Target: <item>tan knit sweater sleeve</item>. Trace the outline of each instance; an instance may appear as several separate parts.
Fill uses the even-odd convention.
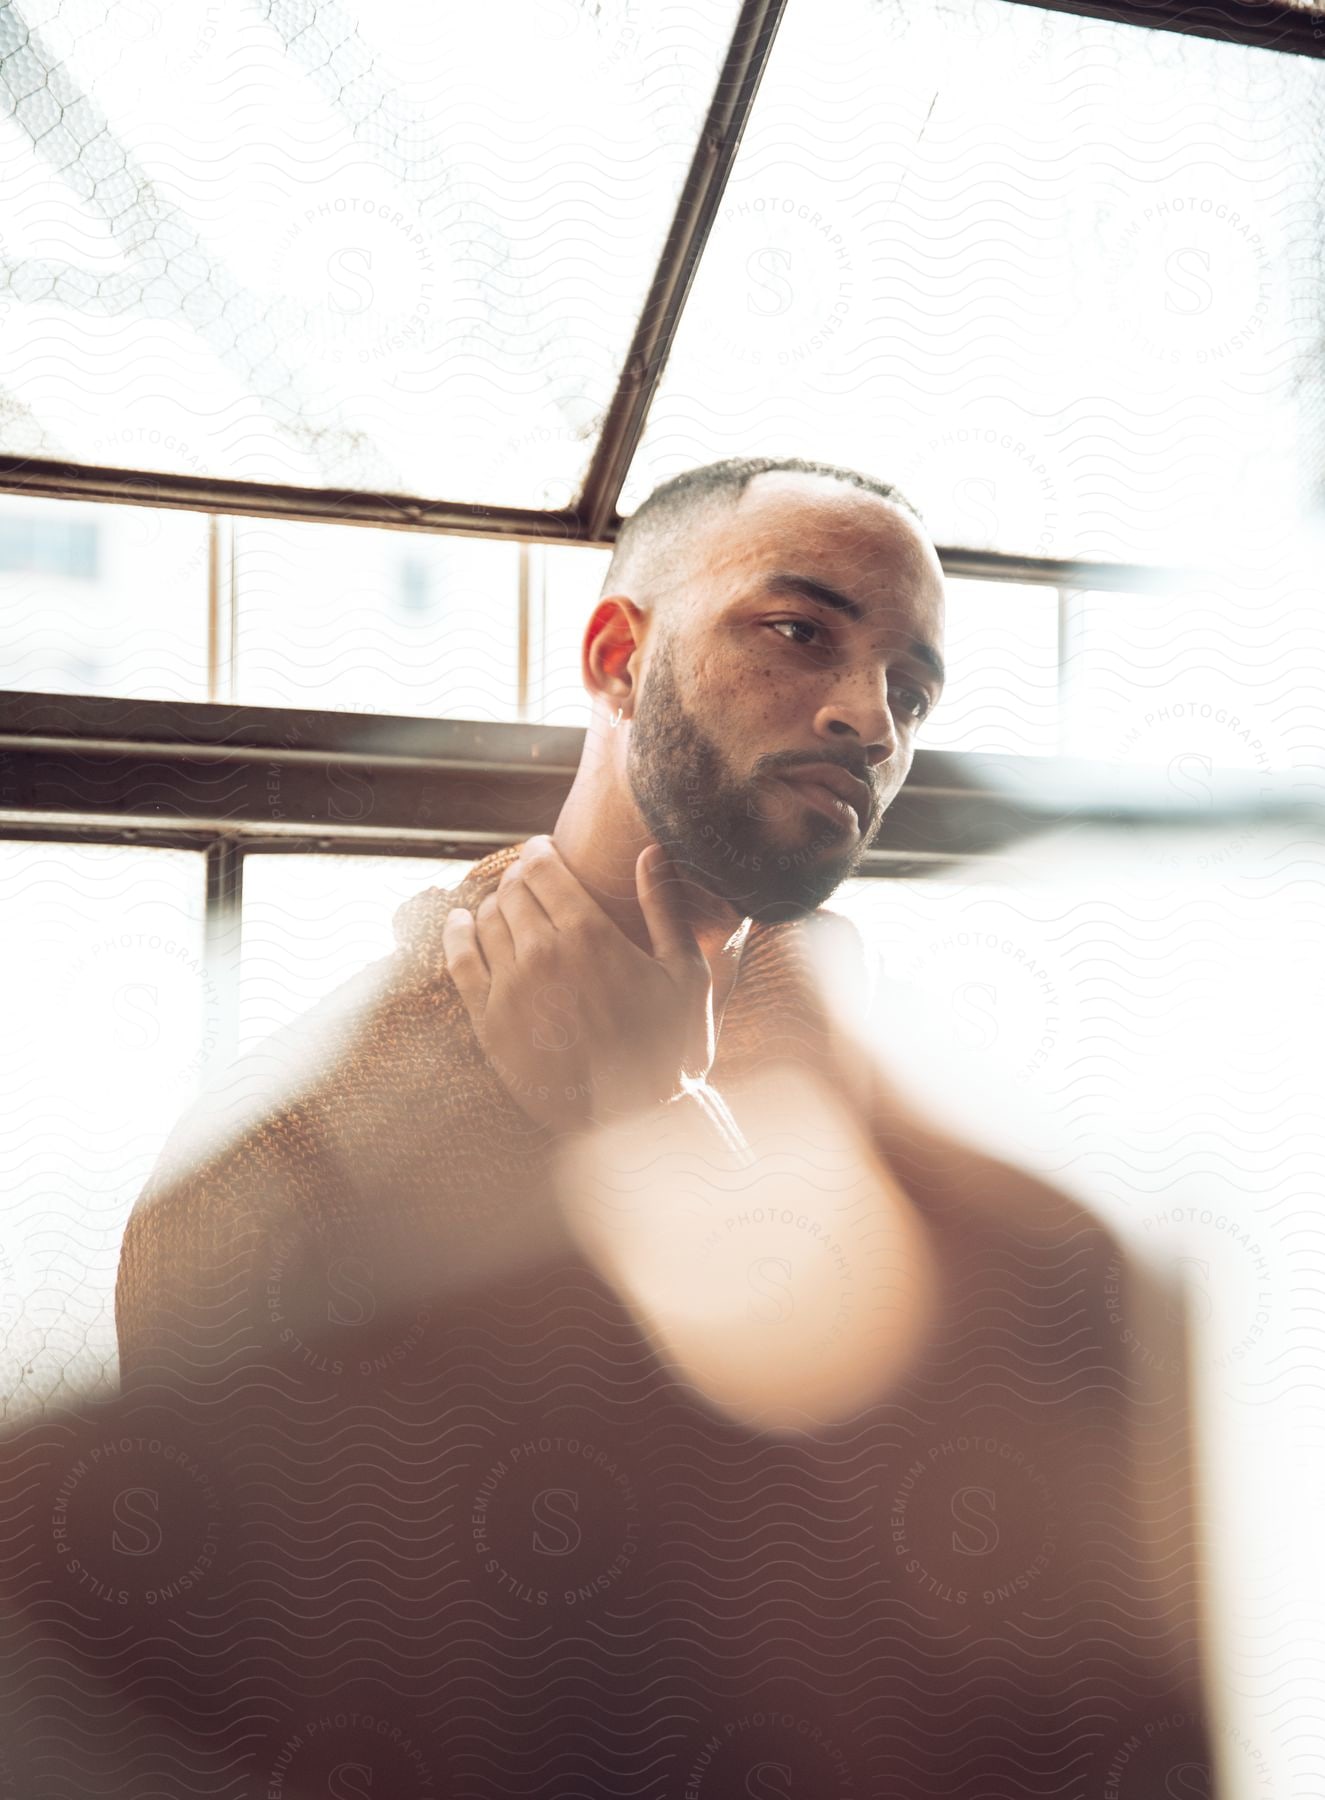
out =
[[[440,954],[440,924],[459,895],[433,889],[415,897],[396,913],[397,951],[365,969],[239,1064],[176,1125],[132,1214],[122,1245],[115,1303],[122,1381],[214,1371],[247,1359],[276,1357],[293,1239],[308,1249],[372,1264],[379,1308],[396,1312],[449,1282],[476,1280],[506,1257],[529,1257],[544,1249],[555,1226],[541,1206],[544,1133],[516,1107],[488,1066]]]
[[[348,1197],[323,1124],[326,1091],[334,1085],[344,1093],[371,1027],[374,994],[387,986],[385,965],[373,965],[229,1070],[221,1083],[196,1101],[175,1125],[131,1214],[121,1248],[116,1291],[116,1319],[122,1382],[224,1364],[254,1352],[254,1263],[260,1244],[276,1230],[298,1221],[313,1229],[346,1209]]]

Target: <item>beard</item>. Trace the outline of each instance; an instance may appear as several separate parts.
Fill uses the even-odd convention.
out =
[[[862,862],[870,835],[866,832],[844,844],[841,832],[829,828],[797,826],[808,814],[766,783],[780,769],[767,758],[744,779],[732,775],[716,743],[685,708],[669,637],[659,643],[633,717],[627,757],[627,774],[635,803],[650,832],[680,872],[761,925],[789,923],[812,914]]]

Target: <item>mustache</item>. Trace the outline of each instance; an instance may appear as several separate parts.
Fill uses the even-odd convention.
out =
[[[779,760],[776,764],[772,764],[766,772],[784,772],[791,769],[819,765],[835,766],[839,768],[875,791],[868,764],[857,760],[849,760],[820,753],[807,752],[797,756],[794,760]]]
[[[759,769],[758,776],[787,774],[797,769],[817,765],[833,766],[840,769],[864,785],[869,790],[871,818],[878,814],[880,793],[868,762],[820,753],[805,752],[792,759],[779,759]]]

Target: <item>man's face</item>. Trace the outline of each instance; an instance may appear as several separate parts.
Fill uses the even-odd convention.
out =
[[[917,729],[941,692],[942,577],[937,558],[914,517],[874,496],[824,478],[779,473],[755,477],[738,504],[697,526],[693,543],[682,549],[684,574],[674,610],[649,639],[630,736],[627,771],[635,803],[649,829],[683,871],[738,910],[764,923],[788,922],[813,912],[854,871],[911,766]],[[814,777],[838,785],[853,804],[835,805]]]

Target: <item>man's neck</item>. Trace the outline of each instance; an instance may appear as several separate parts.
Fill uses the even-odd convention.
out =
[[[651,941],[638,898],[634,867],[640,854],[653,840],[633,804],[623,801],[619,795],[595,796],[573,784],[551,837],[567,866],[617,926],[640,949],[651,951]],[[742,914],[691,879],[679,877],[683,911],[718,982],[719,972],[738,959],[744,938]]]

